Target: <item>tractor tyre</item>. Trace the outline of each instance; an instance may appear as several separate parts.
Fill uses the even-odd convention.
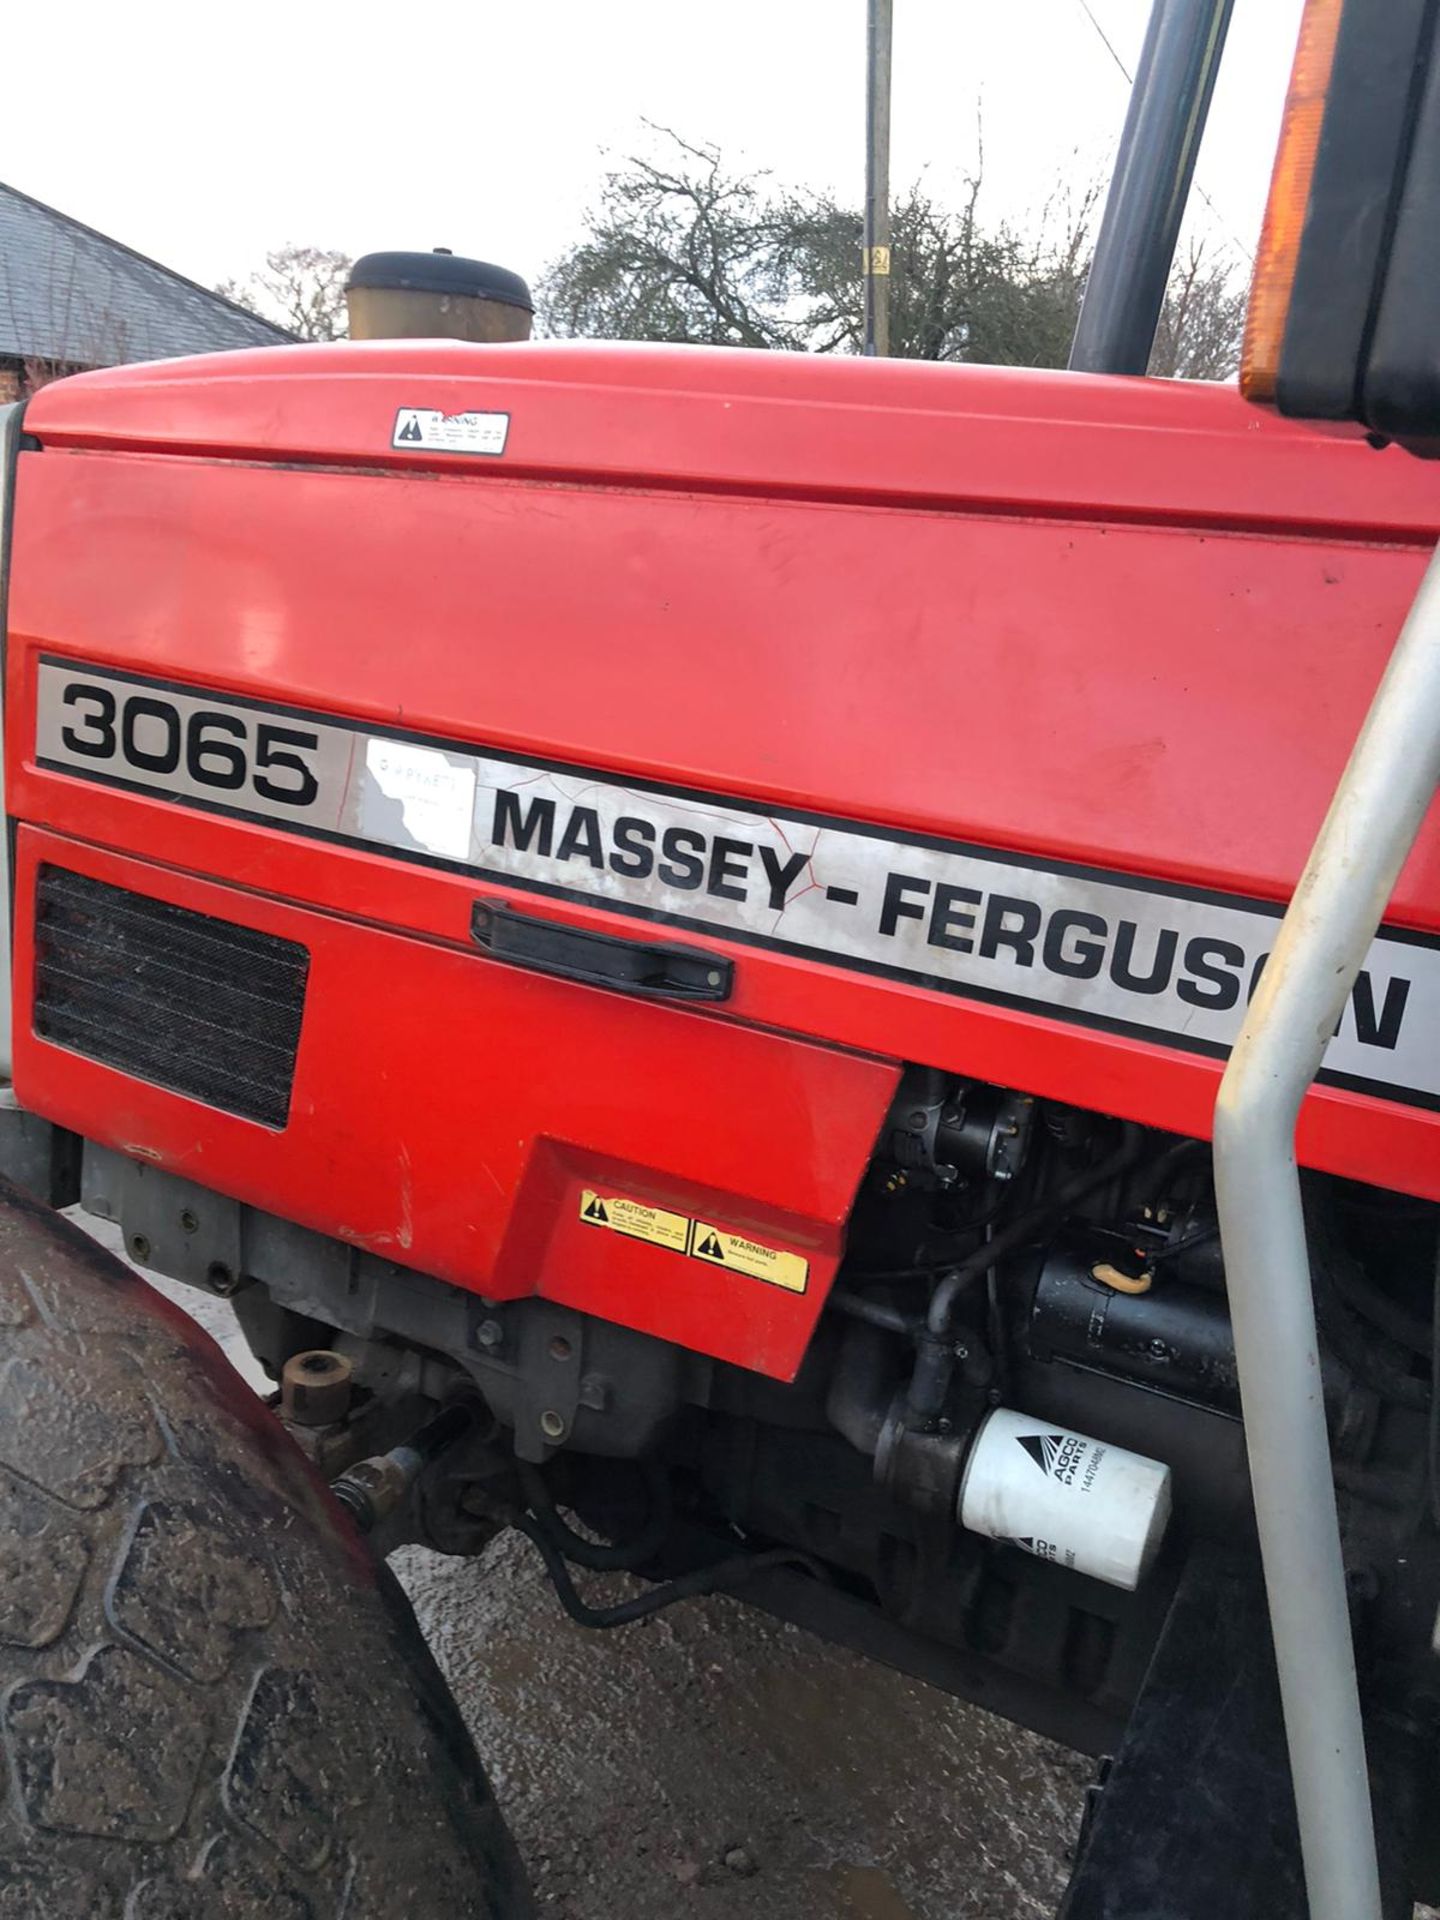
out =
[[[533,1910],[520,1865],[465,1729],[403,1597],[307,1462],[202,1331],[75,1227],[8,1186],[0,1190],[0,1920],[412,1920],[524,1920]]]

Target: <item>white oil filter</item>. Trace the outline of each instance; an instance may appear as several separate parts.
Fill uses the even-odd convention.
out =
[[[1164,1464],[1002,1407],[985,1417],[971,1449],[960,1488],[958,1518],[963,1527],[1125,1589],[1134,1589],[1159,1550],[1171,1509],[1170,1469]]]

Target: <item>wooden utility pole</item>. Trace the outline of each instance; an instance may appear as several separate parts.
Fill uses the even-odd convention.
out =
[[[864,354],[887,357],[890,351],[889,304],[891,241],[889,180],[892,29],[893,0],[868,0],[867,37],[867,89],[866,188],[864,230]]]

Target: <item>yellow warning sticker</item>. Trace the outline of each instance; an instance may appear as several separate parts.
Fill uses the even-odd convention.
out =
[[[586,1224],[653,1244],[717,1267],[797,1293],[806,1292],[810,1263],[802,1256],[764,1244],[722,1228],[624,1196],[583,1189],[579,1200],[579,1218]]]
[[[798,1254],[771,1247],[696,1219],[694,1223],[690,1251],[694,1258],[797,1293],[804,1293],[808,1284],[809,1262]]]
[[[591,1225],[667,1248],[682,1254],[688,1252],[691,1223],[689,1218],[627,1197],[598,1193],[587,1189],[581,1192],[579,1212],[581,1220]]]

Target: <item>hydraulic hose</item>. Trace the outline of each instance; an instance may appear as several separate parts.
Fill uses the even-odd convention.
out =
[[[952,1323],[957,1303],[968,1287],[980,1279],[999,1259],[1031,1239],[1037,1231],[1064,1214],[1077,1203],[1129,1169],[1141,1154],[1145,1135],[1136,1124],[1124,1122],[1120,1144],[1098,1164],[1073,1175],[1039,1205],[1016,1218],[976,1250],[946,1270],[931,1298],[906,1399],[906,1424],[923,1428],[938,1416],[950,1386],[954,1365]]]
[[[538,1525],[567,1560],[596,1571],[630,1570],[643,1566],[657,1555],[670,1530],[673,1514],[669,1476],[659,1462],[643,1462],[642,1467],[646,1483],[649,1511],[644,1527],[631,1540],[609,1544],[593,1541],[578,1533],[560,1516],[543,1475],[535,1465],[519,1462],[518,1471],[522,1491]]]
[[[832,1426],[859,1452],[875,1455],[887,1415],[898,1384],[894,1342],[884,1337],[886,1330],[856,1319],[846,1328],[826,1399],[826,1416]]]
[[[734,1589],[767,1570],[792,1565],[824,1581],[824,1569],[809,1555],[787,1548],[741,1553],[684,1574],[622,1602],[606,1607],[592,1607],[577,1591],[561,1551],[532,1514],[517,1515],[513,1524],[537,1547],[566,1614],[580,1625],[606,1630],[642,1619],[686,1599]]]

